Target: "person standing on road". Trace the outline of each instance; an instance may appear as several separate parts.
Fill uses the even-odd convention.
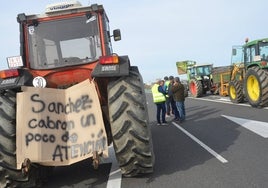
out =
[[[184,121],[185,119],[186,114],[185,113],[185,107],[184,103],[185,99],[184,90],[185,89],[183,84],[180,81],[179,77],[177,77],[174,79],[174,83],[172,89],[174,99],[176,103],[177,109],[179,113],[180,117],[180,122]]]
[[[174,114],[173,108],[171,103],[172,101],[172,97],[170,97],[171,93],[171,89],[170,91],[172,85],[174,81],[174,77],[173,76],[169,76],[168,80],[165,83],[166,87],[165,85],[165,92],[167,93],[166,98],[166,114],[168,118],[171,114]]]
[[[176,106],[176,103],[173,96],[172,88],[174,84],[174,77],[172,76],[169,77],[170,81],[170,82],[168,86],[168,96],[167,101],[168,99],[171,106],[171,113],[175,116],[173,120],[177,121],[178,120],[180,119],[180,116]],[[167,102],[166,103],[167,105]]]
[[[163,88],[164,82],[163,80],[158,80],[152,87],[151,91],[152,91],[153,98],[153,102],[156,104],[157,108],[157,112],[156,116],[157,120],[157,125],[167,125],[167,123],[165,119],[166,111],[166,105],[165,107],[166,98],[165,96],[166,94]],[[162,123],[161,121],[162,118]]]
[[[170,115],[170,103],[168,93],[168,91],[170,83],[169,77],[165,76],[164,79],[164,90],[166,93],[166,116],[169,117]]]
[[[169,83],[169,80],[167,76],[165,76],[164,79],[164,83],[163,87],[164,91],[166,91]]]

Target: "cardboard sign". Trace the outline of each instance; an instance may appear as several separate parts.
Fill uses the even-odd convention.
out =
[[[92,157],[94,151],[103,152],[104,156],[108,156],[107,138],[102,116],[102,112],[94,83],[90,82],[88,79],[81,83],[66,89],[39,88],[29,87],[22,87],[23,92],[17,94],[17,138],[16,142],[17,146],[17,169],[20,169],[23,161],[27,158],[34,162],[49,166],[55,166],[68,165]]]

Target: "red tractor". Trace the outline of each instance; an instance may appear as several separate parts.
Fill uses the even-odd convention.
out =
[[[21,86],[65,89],[88,79],[95,82],[108,141],[108,145],[113,144],[116,156],[123,175],[129,177],[153,172],[154,156],[148,117],[148,113],[142,77],[137,67],[131,65],[128,56],[120,56],[112,52],[111,37],[116,41],[121,39],[120,30],[114,30],[111,35],[109,28],[109,20],[102,5],[93,4],[89,6],[82,6],[78,1],[68,3],[60,3],[47,6],[45,14],[30,15],[18,14],[17,19],[20,31],[20,56],[8,58],[9,69],[0,71],[0,159],[0,187],[35,187],[45,178],[51,167],[33,163],[28,158],[20,169],[16,169],[16,131],[17,127],[16,118],[16,94],[21,93]]]

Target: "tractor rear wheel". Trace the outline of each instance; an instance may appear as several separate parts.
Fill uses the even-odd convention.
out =
[[[201,81],[199,81],[195,79],[191,79],[189,83],[189,89],[192,96],[196,98],[199,97],[201,97],[203,94],[203,90]]]
[[[142,78],[137,67],[131,67],[129,76],[122,77],[115,81],[110,82],[108,85],[108,95],[109,115],[113,138],[113,143],[117,160],[121,169],[122,174],[127,177],[132,177],[141,174],[153,173],[154,157],[152,139],[150,130],[146,100]]]
[[[244,98],[242,86],[237,80],[232,80],[234,81],[230,81],[229,86],[229,94],[230,100],[234,103],[239,103],[243,102]]]
[[[16,170],[16,109],[16,92],[9,90],[1,91],[0,96],[0,188],[15,187],[38,187],[41,183],[40,177],[46,174],[46,167],[37,168],[38,165],[35,165],[35,167],[31,166],[30,170],[27,174],[23,174],[21,170]]]
[[[260,107],[264,106],[268,104],[268,73],[264,70],[256,66],[249,69],[248,70],[245,77],[245,84],[244,82],[245,88],[245,93],[248,100],[252,107]]]

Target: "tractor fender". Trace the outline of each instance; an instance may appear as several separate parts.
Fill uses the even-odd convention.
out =
[[[92,77],[113,77],[128,76],[129,74],[130,65],[130,61],[128,57],[129,56],[119,56],[119,62],[118,64],[114,64],[102,65],[99,63],[96,65],[92,72]]]

